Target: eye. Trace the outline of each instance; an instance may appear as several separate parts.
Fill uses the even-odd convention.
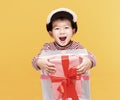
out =
[[[60,28],[59,27],[55,27],[54,30],[59,30]]]
[[[65,29],[69,29],[69,26],[65,26]]]

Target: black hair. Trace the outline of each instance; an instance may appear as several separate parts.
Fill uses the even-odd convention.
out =
[[[53,22],[59,19],[62,20],[66,19],[70,21],[71,23],[72,28],[75,29],[75,34],[77,31],[77,22],[75,22],[74,23],[72,14],[68,13],[70,12],[63,11],[59,11],[61,12],[57,12],[51,17],[50,22],[51,23],[46,24],[46,26],[48,33],[50,30],[51,32],[53,27],[52,26]]]

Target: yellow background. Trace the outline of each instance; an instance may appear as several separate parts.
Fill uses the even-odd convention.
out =
[[[39,75],[39,71],[33,70],[31,63],[33,57],[37,54],[44,43],[52,40],[47,33],[45,26],[47,16],[51,10],[61,7],[66,7],[71,9],[77,13],[78,17],[78,25],[79,29],[77,33],[73,39],[82,43],[87,49],[95,54],[97,59],[97,67],[91,70],[91,88],[92,100],[120,100],[120,77],[119,79],[120,73],[120,36],[120,5],[119,7],[120,1],[118,0],[1,0],[0,3],[0,100],[41,100],[41,85]]]

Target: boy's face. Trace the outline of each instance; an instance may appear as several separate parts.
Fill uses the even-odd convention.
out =
[[[72,28],[71,23],[70,21],[66,19],[62,20],[59,19],[55,21],[52,23],[52,31],[50,31],[51,36],[52,36],[57,43],[61,46],[66,46],[70,41],[72,37],[75,32],[75,29]]]

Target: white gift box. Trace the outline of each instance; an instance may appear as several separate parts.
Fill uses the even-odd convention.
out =
[[[86,49],[75,49],[73,50],[57,50],[53,51],[49,50],[44,50],[42,51],[40,57],[38,57],[44,59],[48,58],[52,58],[49,60],[53,63],[58,61],[60,61],[61,57],[61,56],[65,55],[63,56],[68,56],[70,61],[69,61],[71,65],[70,67],[74,66],[74,67],[81,63],[81,60],[79,63],[78,58],[80,56],[84,56],[88,55],[88,53]],[[62,83],[60,82],[53,83],[50,76],[51,76],[51,75],[47,73],[47,72],[41,70],[41,76],[42,88],[43,100],[63,100],[62,96],[63,95],[58,92],[60,91],[57,91],[57,87]],[[80,98],[77,100],[90,100],[90,91],[89,76],[90,78],[89,73],[89,71],[84,74],[82,74],[80,80],[76,81],[75,87],[78,94],[78,98]],[[59,66],[58,70],[58,74],[57,72],[57,70],[55,74],[52,75],[53,76],[59,76],[64,77],[63,71],[61,66],[61,68]],[[72,98],[66,98],[66,100],[75,100]],[[56,66],[60,65],[60,63],[58,64],[54,63],[56,64]],[[61,74],[59,73],[60,71],[61,73]],[[74,65],[71,64],[76,64]],[[59,70],[61,69],[61,71]]]

